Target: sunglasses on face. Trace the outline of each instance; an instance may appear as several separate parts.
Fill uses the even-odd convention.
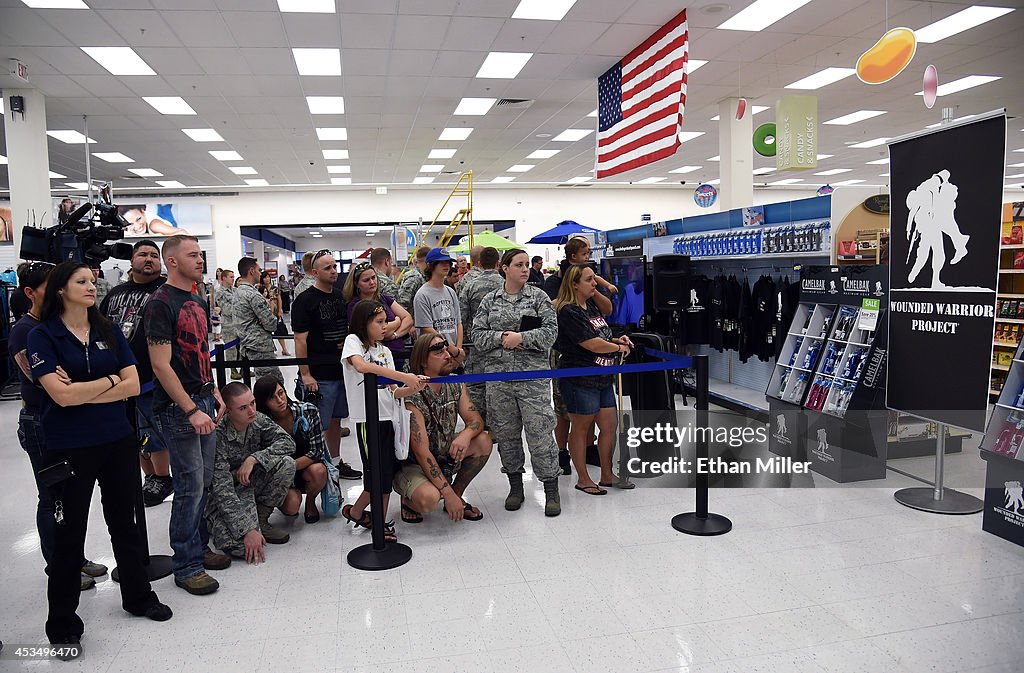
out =
[[[448,345],[447,341],[440,341],[435,343],[428,347],[428,352],[439,352],[447,350]]]

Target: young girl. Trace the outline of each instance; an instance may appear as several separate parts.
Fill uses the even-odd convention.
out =
[[[351,332],[345,340],[342,355],[345,385],[349,403],[349,416],[355,423],[363,468],[364,489],[355,502],[342,508],[342,515],[357,526],[370,527],[371,519],[366,509],[370,501],[371,479],[378,479],[384,494],[383,506],[386,513],[392,488],[392,479],[396,465],[394,450],[394,429],[389,415],[391,397],[401,398],[423,390],[427,378],[396,370],[392,353],[384,344],[387,316],[381,302],[362,300],[353,309],[350,324]],[[403,382],[402,388],[391,386],[391,391],[380,385],[377,392],[379,415],[377,434],[380,443],[381,469],[379,474],[372,474],[366,439],[366,423],[364,375],[370,373]],[[388,521],[385,525],[385,539],[390,542],[397,541],[393,523]]]

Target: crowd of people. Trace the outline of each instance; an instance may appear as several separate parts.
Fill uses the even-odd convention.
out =
[[[301,258],[302,277],[271,279],[255,258],[243,257],[234,269],[218,269],[213,290],[200,292],[205,264],[196,237],[174,234],[159,247],[148,239],[135,243],[128,278],[100,298],[93,269],[78,262],[23,264],[18,289],[32,306],[11,331],[10,350],[21,371],[22,408],[17,435],[30,460],[38,488],[37,525],[48,577],[46,634],[52,644],[79,643],[85,628],[77,614],[78,594],[107,569],[84,558],[86,524],[94,485],[100,484],[104,517],[120,572],[122,605],[129,613],[161,621],[173,616],[146,580],[134,511],[141,467],[143,504],[155,507],[173,494],[168,528],[175,584],[193,595],[211,594],[220,584],[209,572],[229,568],[233,558],[259,564],[267,559],[267,545],[289,543],[289,534],[269,521],[275,510],[313,525],[322,518],[315,501],[333,477],[363,481],[363,492],[339,514],[354,526],[370,528],[370,484],[377,482],[385,494],[385,519],[391,492],[399,493],[401,522],[419,524],[440,505],[452,521],[483,519],[485,513],[465,499],[467,488],[488,462],[495,445],[510,487],[503,506],[511,512],[524,506],[525,450],[544,493],[544,514],[560,515],[559,475],[577,471],[576,490],[595,496],[634,485],[611,470],[617,419],[612,376],[459,383],[445,380],[453,373],[477,374],[616,365],[633,349],[628,336],[613,337],[607,321],[614,287],[596,274],[586,239],[569,240],[559,272],[543,279],[540,259],[518,249],[473,248],[465,265],[442,248],[419,248],[396,280],[390,251],[378,248],[342,276],[331,250],[310,251]],[[370,470],[364,376],[371,373],[395,382],[377,389],[380,470]],[[292,394],[276,360],[274,340],[288,335],[285,317],[289,316],[299,370]],[[210,346],[222,349],[233,380],[219,390],[214,382]],[[356,432],[361,472],[341,460],[341,437]],[[588,472],[586,454],[596,430],[601,475],[596,483]],[[255,361],[253,388],[241,383],[240,359]],[[388,520],[385,540],[397,541],[399,530]]]

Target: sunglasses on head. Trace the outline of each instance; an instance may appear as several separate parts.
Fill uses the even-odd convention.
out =
[[[352,267],[352,272],[357,273],[361,272],[367,269],[371,266],[369,262],[362,262]]]
[[[312,263],[315,264],[319,258],[328,255],[332,255],[332,250],[323,249],[316,252],[312,260]]]
[[[45,262],[34,262],[30,263],[25,267],[27,271],[48,270],[55,268],[55,266],[53,263]]]
[[[428,352],[438,352],[446,350],[448,346],[447,340],[443,340],[428,346]]]

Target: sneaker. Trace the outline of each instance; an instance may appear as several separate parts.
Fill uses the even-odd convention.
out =
[[[143,497],[145,506],[150,507],[158,505],[165,501],[173,492],[173,479],[169,476],[161,476],[151,475],[146,477],[146,482],[143,487]]]
[[[338,468],[340,479],[353,480],[357,480],[362,478],[363,474],[362,472],[354,469],[349,465],[343,461],[339,461]]]
[[[81,581],[80,590],[85,591],[92,588],[96,586],[96,583],[95,579],[87,575],[83,574],[81,576]]]
[[[220,554],[208,548],[204,551],[203,564],[205,569],[210,570],[224,570],[231,566],[231,558],[225,554]]]
[[[351,428],[344,426],[342,426],[340,430],[340,436],[342,437],[346,437],[350,436],[351,432]]]
[[[97,563],[92,562],[86,559],[81,569],[82,573],[93,578],[102,576],[107,574],[108,570],[107,566]]]
[[[215,592],[219,587],[219,582],[210,576],[204,571],[200,571],[194,575],[185,579],[175,578],[175,584],[193,595],[206,595]]]
[[[134,616],[141,617],[145,617],[151,620],[161,622],[169,620],[173,615],[172,610],[166,605],[157,601],[141,610],[137,611],[133,610],[125,610]]]
[[[242,380],[242,376],[238,369],[231,369],[231,377],[230,375],[231,380],[236,381]]]

